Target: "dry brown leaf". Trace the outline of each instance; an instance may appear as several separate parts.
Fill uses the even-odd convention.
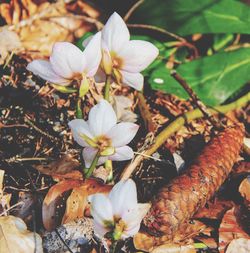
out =
[[[66,210],[62,220],[62,224],[67,223],[73,220],[78,218],[82,218],[84,216],[84,212],[88,204],[88,200],[87,199],[89,195],[101,192],[103,193],[107,193],[111,190],[112,186],[108,185],[101,184],[94,180],[86,180],[83,184],[82,186],[73,189],[73,190],[67,200],[66,206]]]
[[[72,42],[75,38],[81,37],[85,32],[91,30],[93,25],[78,16],[76,16],[68,10],[68,6],[64,1],[60,0],[55,3],[51,3],[47,1],[39,1],[38,4],[34,4],[31,0],[11,0],[9,4],[4,3],[0,5],[0,14],[8,25],[13,25],[9,28],[14,30],[19,36],[23,46],[28,50],[39,52],[46,56],[50,55],[53,44],[58,41],[68,41]],[[98,14],[99,13],[85,3],[85,5],[80,8],[76,9],[78,15],[89,15],[89,17],[97,18]]]
[[[231,241],[231,242],[228,246],[226,252],[227,253],[249,253],[250,251],[250,239],[242,238],[238,238],[240,239],[235,239]]]
[[[37,170],[44,174],[49,175],[55,176],[59,175],[63,175],[73,171],[75,169],[79,167],[80,165],[80,163],[70,155],[69,154],[65,154],[67,155],[64,155],[57,160],[50,163],[46,165],[40,165],[34,166]]]
[[[28,231],[27,228],[26,224],[24,223],[22,219],[12,216],[3,216],[5,217],[0,217],[0,252],[3,253],[34,253],[34,252],[38,253],[42,253],[43,251],[42,244],[42,240],[38,234],[33,232]]]
[[[83,217],[84,210],[86,206],[86,200],[87,196],[99,192],[108,192],[113,186],[105,185],[93,179],[84,180],[66,180],[62,181],[51,187],[46,196],[43,203],[42,211],[43,223],[45,228],[49,231],[51,231],[59,225],[61,224],[62,218],[64,222],[68,222],[74,219],[79,217]],[[71,197],[66,201],[69,195],[69,191],[73,189],[77,189],[70,194]],[[66,205],[66,213],[63,207]]]
[[[158,247],[151,251],[149,252],[154,253],[196,253],[196,250],[193,245],[187,245],[169,244],[165,244]]]
[[[11,52],[19,50],[22,46],[21,42],[18,36],[15,32],[5,29],[1,31],[0,32],[0,65],[4,63],[7,58],[9,54],[9,52]]]
[[[245,200],[248,204],[249,206],[250,202],[250,178],[245,178],[241,183],[239,187],[239,191],[241,195]]]
[[[240,226],[237,217],[236,208],[234,207],[226,212],[223,218],[219,228],[219,249],[220,253],[224,253],[226,247],[233,239],[242,238],[250,239],[250,237]]]
[[[72,189],[81,185],[83,181],[79,180],[64,180],[51,187],[46,196],[43,202],[42,211],[42,216],[44,227],[49,231],[51,231],[59,225],[61,221],[63,214],[62,212],[64,211],[62,207],[66,201],[65,197],[67,196],[67,192]]]

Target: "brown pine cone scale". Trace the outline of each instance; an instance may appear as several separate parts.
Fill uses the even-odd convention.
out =
[[[244,134],[243,127],[239,124],[227,128],[214,137],[206,146],[202,152],[189,168],[181,175],[172,180],[170,183],[162,188],[153,200],[151,208],[143,221],[145,228],[150,234],[159,235],[168,235],[171,239],[182,224],[188,221],[195,213],[199,208],[203,207],[206,203],[220,187],[230,173],[232,168],[238,157],[242,146]]]

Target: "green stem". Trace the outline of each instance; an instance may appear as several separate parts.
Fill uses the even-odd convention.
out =
[[[135,169],[136,169],[146,156],[150,156],[157,151],[157,149],[165,143],[168,138],[180,129],[186,123],[188,123],[195,119],[202,118],[203,114],[199,109],[195,109],[195,110],[187,112],[180,116],[166,127],[166,128],[156,136],[154,144],[147,149],[144,153],[143,151],[143,155],[138,155],[131,164],[127,167],[126,167],[121,176],[121,179],[124,180],[128,179]],[[213,109],[209,109],[210,113],[213,115],[220,113],[224,114],[228,112],[242,107],[247,104],[250,100],[250,92],[246,94],[246,95],[231,103],[226,105],[218,106]]]
[[[116,249],[116,248],[118,241],[112,240],[112,244],[110,248],[110,253],[115,253]]]
[[[85,174],[85,178],[89,178],[92,174],[94,170],[96,167],[98,160],[100,156],[100,152],[98,151],[91,164],[91,165]]]
[[[83,119],[83,115],[81,105],[82,107],[82,99],[80,98],[78,98],[76,108],[76,115],[77,119]]]
[[[105,88],[104,95],[104,99],[108,101],[109,102],[110,89],[111,81],[111,75],[107,75],[106,77]]]

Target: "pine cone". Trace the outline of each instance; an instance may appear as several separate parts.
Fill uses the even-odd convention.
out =
[[[171,181],[172,182],[161,189],[153,201],[152,206],[143,222],[147,230],[150,234],[159,235],[165,234],[172,238],[181,225],[191,218],[200,207],[204,207],[206,203],[220,187],[227,177],[231,170],[233,165],[237,160],[243,141],[244,133],[242,125],[234,125],[233,127],[229,127],[220,133],[209,142],[200,155],[189,168],[183,174]]]

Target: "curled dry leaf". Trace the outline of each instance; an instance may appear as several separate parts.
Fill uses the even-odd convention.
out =
[[[49,231],[51,231],[59,225],[61,221],[63,214],[63,206],[64,208],[66,202],[66,198],[69,194],[68,190],[72,190],[74,187],[78,187],[82,184],[82,180],[64,180],[51,187],[46,196],[43,202],[42,211],[42,216],[44,227]]]
[[[84,212],[88,204],[88,199],[87,201],[88,196],[97,193],[101,192],[102,193],[107,193],[111,190],[112,186],[103,184],[100,183],[95,180],[86,180],[83,184],[82,186],[73,189],[73,190],[67,200],[66,206],[66,210],[62,220],[62,223],[66,223],[78,218],[82,218],[84,216]]]
[[[249,253],[250,251],[250,239],[242,238],[238,238],[240,239],[235,239],[231,241],[231,242],[228,246],[226,252],[227,253]]]
[[[239,238],[243,238],[250,239],[250,236],[243,230],[239,224],[237,215],[237,211],[235,207],[226,212],[223,218],[219,228],[219,251],[220,253],[224,253],[225,251],[226,246],[234,239]]]
[[[79,162],[70,155],[69,154],[65,154],[67,155],[64,155],[57,160],[50,163],[46,165],[40,165],[34,166],[37,170],[44,174],[54,176],[68,174],[66,173],[72,172],[72,171],[80,166]]]
[[[239,191],[241,195],[244,199],[246,202],[248,207],[250,204],[250,177],[248,177],[244,179],[241,183],[239,187]]]
[[[196,250],[193,245],[187,245],[169,244],[165,244],[158,247],[151,251],[151,253],[196,253]]]
[[[38,253],[42,253],[43,251],[42,244],[42,240],[38,234],[28,231],[27,228],[26,224],[24,223],[22,219],[12,216],[3,216],[5,217],[0,217],[0,251],[4,253],[13,253],[11,252],[20,253],[31,253],[35,252]]]
[[[68,222],[74,219],[84,217],[84,211],[87,205],[87,197],[92,194],[99,192],[108,192],[111,188],[111,186],[105,185],[93,179],[89,179],[84,181],[80,180],[66,180],[62,181],[51,187],[46,196],[43,203],[42,212],[43,222],[44,226],[49,232],[61,224],[62,218],[64,222]],[[68,192],[73,189],[71,194]],[[66,212],[64,208],[66,204]]]

